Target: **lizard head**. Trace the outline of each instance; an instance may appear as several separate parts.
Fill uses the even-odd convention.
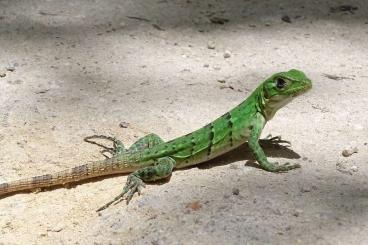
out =
[[[261,86],[263,92],[262,101],[263,106],[262,110],[267,120],[271,119],[275,115],[276,111],[291,101],[295,97],[307,91],[312,88],[312,83],[310,79],[306,77],[304,73],[298,70],[293,69],[285,72],[276,73],[264,82]]]

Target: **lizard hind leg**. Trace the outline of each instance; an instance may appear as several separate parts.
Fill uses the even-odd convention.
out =
[[[105,154],[107,153],[113,156],[120,155],[121,155],[128,152],[135,152],[148,148],[150,148],[158,144],[164,143],[164,142],[158,135],[151,133],[139,139],[127,150],[124,145],[121,141],[113,137],[102,135],[94,135],[83,138],[86,142],[97,145],[103,148],[102,152],[100,153],[106,157],[106,158],[110,158]],[[94,141],[96,139],[102,139],[111,141],[113,143],[113,147],[107,147],[104,145]]]
[[[101,211],[113,204],[116,204],[120,202],[125,198],[128,205],[136,191],[140,196],[142,187],[146,187],[143,181],[154,181],[158,180],[163,179],[171,175],[173,169],[176,161],[169,157],[165,157],[163,158],[159,158],[154,166],[150,166],[137,170],[129,175],[126,183],[124,187],[122,192],[111,201],[107,203],[103,206],[98,209],[97,208],[97,212]]]
[[[123,143],[119,140],[113,137],[102,135],[93,135],[91,136],[85,137],[84,140],[86,142],[97,145],[103,148],[103,149],[101,152],[101,154],[105,156],[107,158],[109,158],[110,157],[104,154],[107,153],[108,153],[112,155],[113,156],[119,155],[124,153],[126,150]],[[102,139],[111,141],[113,143],[113,147],[106,147],[105,145],[98,143],[91,139]]]

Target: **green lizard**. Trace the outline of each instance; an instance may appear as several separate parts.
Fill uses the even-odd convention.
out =
[[[303,72],[296,70],[277,73],[261,83],[247,99],[231,110],[207,125],[189,134],[179,137],[168,142],[164,142],[160,137],[154,134],[150,134],[140,139],[127,150],[121,141],[111,137],[99,135],[90,136],[85,139],[89,143],[96,143],[90,140],[96,137],[113,141],[113,148],[103,150],[112,153],[111,157],[104,160],[92,162],[59,172],[34,177],[7,183],[0,184],[0,196],[7,195],[28,190],[35,190],[45,187],[63,185],[101,176],[123,173],[130,173],[121,194],[96,211],[99,211],[126,198],[128,204],[135,192],[140,194],[145,182],[163,179],[171,175],[173,169],[191,166],[212,159],[233,149],[247,142],[261,168],[267,171],[274,172],[286,171],[300,167],[300,164],[281,164],[269,162],[259,143],[261,132],[267,121],[271,120],[277,111],[298,95],[303,93],[312,87],[312,83]]]

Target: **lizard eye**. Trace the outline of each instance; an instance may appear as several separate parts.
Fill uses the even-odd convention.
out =
[[[286,81],[282,78],[277,78],[276,81],[276,87],[280,89],[284,88],[286,84]]]

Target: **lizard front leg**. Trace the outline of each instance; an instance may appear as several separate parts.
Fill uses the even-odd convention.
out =
[[[136,192],[141,193],[142,187],[145,187],[144,181],[154,181],[165,178],[171,175],[173,169],[176,161],[169,157],[165,157],[163,158],[159,158],[154,166],[149,166],[135,171],[128,176],[126,184],[123,189],[122,193],[114,198],[114,199],[98,209],[97,212],[105,209],[111,205],[111,204],[118,203],[123,200],[126,195],[126,201],[128,205],[129,203],[135,193]]]
[[[286,163],[282,165],[279,165],[276,161],[275,163],[269,162],[264,152],[259,143],[259,138],[262,131],[263,127],[262,123],[256,123],[258,122],[256,119],[255,121],[251,127],[251,131],[250,136],[248,143],[251,150],[259,164],[261,168],[267,171],[274,172],[280,172],[287,171],[293,169],[298,168],[301,166],[298,164],[294,164]]]

